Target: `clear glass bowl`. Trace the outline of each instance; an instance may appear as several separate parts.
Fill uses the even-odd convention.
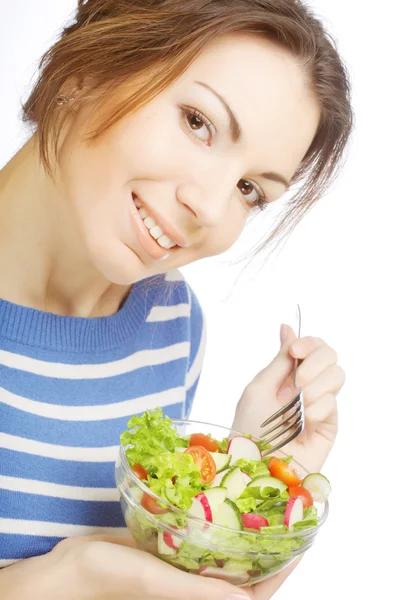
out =
[[[187,572],[224,579],[237,586],[254,584],[274,575],[290,564],[296,557],[309,549],[314,541],[319,530],[328,516],[328,502],[315,504],[318,511],[318,526],[296,532],[280,534],[263,534],[249,530],[233,530],[190,516],[184,511],[153,494],[145,484],[135,476],[129,465],[123,448],[121,445],[115,471],[116,484],[120,493],[122,510],[126,524],[141,549],[147,551],[161,559]],[[174,423],[181,437],[197,433],[208,434],[218,440],[235,435],[243,434],[220,426],[193,421],[176,420]],[[144,493],[151,496],[167,509],[168,513],[157,515],[147,511],[142,505],[141,501]],[[293,459],[291,465],[303,479],[309,472]],[[282,451],[276,451],[273,456],[287,457]]]

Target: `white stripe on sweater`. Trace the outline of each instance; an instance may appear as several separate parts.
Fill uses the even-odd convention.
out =
[[[129,531],[125,528],[120,528],[88,526],[65,524],[49,522],[36,521],[13,519],[6,519],[0,518],[0,533],[39,536],[71,537],[78,536],[94,535],[129,536]]]
[[[182,342],[159,349],[139,351],[125,358],[115,361],[97,364],[72,364],[49,362],[36,359],[2,350],[0,350],[0,363],[7,367],[47,377],[73,380],[82,379],[101,379],[115,376],[131,372],[143,367],[152,366],[163,364],[188,356],[190,349],[190,342]]]
[[[47,418],[68,421],[100,421],[125,417],[159,407],[164,407],[173,404],[184,402],[186,391],[184,387],[178,387],[145,396],[124,401],[101,405],[97,404],[90,406],[67,406],[38,402],[12,393],[4,389],[0,388],[0,401],[7,405],[24,412]]]
[[[18,492],[34,494],[64,499],[91,501],[112,502],[119,501],[119,491],[115,488],[101,488],[83,487],[64,485],[52,483],[29,479],[23,479],[12,477],[0,476],[0,489]]]
[[[0,432],[0,448],[4,448],[9,450],[26,453],[47,458],[84,462],[115,462],[118,456],[119,446],[101,447],[97,448],[79,447],[73,447],[50,444],[3,433]]]
[[[190,318],[190,306],[186,303],[184,304],[180,304],[169,306],[156,306],[152,308],[146,322],[159,322],[171,320],[174,320],[178,318],[185,317]]]
[[[9,559],[11,560],[0,559],[0,569],[3,568],[7,567],[23,559]]]

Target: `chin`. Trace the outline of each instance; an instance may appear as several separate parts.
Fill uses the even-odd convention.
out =
[[[145,278],[151,275],[150,270],[131,249],[122,244],[120,248],[111,250],[106,254],[103,246],[101,252],[92,253],[92,260],[97,270],[112,284],[123,286],[129,286],[140,280]]]

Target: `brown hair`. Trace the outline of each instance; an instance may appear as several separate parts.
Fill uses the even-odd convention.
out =
[[[347,73],[332,39],[309,9],[298,0],[79,0],[74,21],[63,29],[60,39],[43,56],[39,65],[39,77],[29,97],[23,106],[23,120],[36,128],[41,159],[48,175],[52,176],[50,154],[52,149],[57,161],[60,134],[66,118],[71,110],[76,111],[77,102],[60,110],[55,99],[67,90],[73,80],[78,86],[85,81],[85,94],[78,104],[109,108],[98,127],[89,134],[88,142],[93,142],[123,117],[143,106],[180,76],[199,54],[208,42],[223,34],[240,31],[262,35],[291,52],[304,67],[310,87],[320,104],[321,118],[315,138],[291,181],[298,188],[290,199],[285,214],[263,246],[282,237],[283,233],[291,231],[301,218],[326,190],[337,174],[352,127],[353,117],[350,100],[350,87]],[[134,80],[130,95],[118,101],[110,102],[119,86]]]

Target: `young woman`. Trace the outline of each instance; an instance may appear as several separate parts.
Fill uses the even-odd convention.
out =
[[[292,185],[297,184],[288,211],[273,237],[284,235],[321,195],[336,173],[351,130],[352,115],[346,72],[332,42],[317,19],[296,0],[79,0],[76,17],[41,61],[39,78],[23,108],[23,119],[33,126],[32,136],[0,173],[0,567],[2,599],[203,599],[217,600],[238,595],[269,599],[293,568],[249,590],[240,590],[220,581],[187,575],[136,549],[125,532],[112,474],[119,437],[130,415],[159,405],[172,417],[188,416],[199,377],[204,344],[202,311],[194,294],[176,268],[226,250],[235,242],[250,215],[276,201]],[[260,422],[295,394],[291,383],[294,358],[303,359],[296,378],[305,395],[306,434],[288,449],[309,470],[320,470],[333,444],[337,430],[336,396],[345,380],[334,350],[319,338],[297,339],[289,327],[282,325],[280,353],[245,389],[236,411],[235,429],[257,433]]]

